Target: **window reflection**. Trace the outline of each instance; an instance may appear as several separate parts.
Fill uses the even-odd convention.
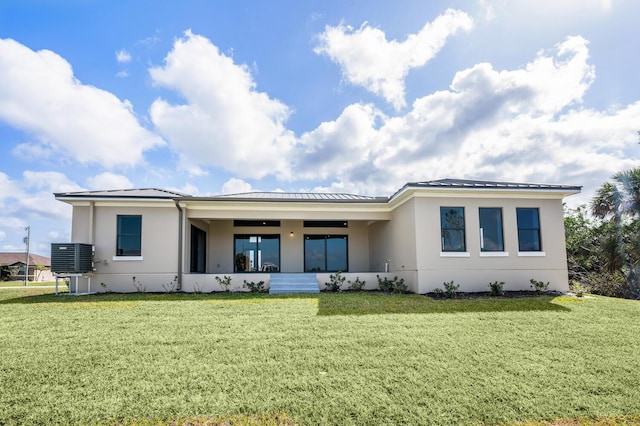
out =
[[[255,272],[259,271],[266,272],[276,272],[280,270],[280,235],[235,235],[235,249],[234,268],[235,272]]]

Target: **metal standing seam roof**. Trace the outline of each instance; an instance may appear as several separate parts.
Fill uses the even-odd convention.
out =
[[[170,199],[188,196],[186,194],[173,191],[155,188],[140,188],[138,189],[126,189],[108,190],[86,191],[59,193],[54,193],[56,198],[76,197],[81,198],[123,198]]]
[[[185,197],[185,199],[212,201],[294,201],[296,202],[303,201],[350,202],[358,202],[387,203],[388,197],[379,197],[340,193],[324,193],[302,192],[298,193],[288,192],[247,192],[249,193],[227,194],[218,195],[211,197]]]
[[[440,180],[408,183],[404,186],[413,187],[441,187],[464,188],[481,188],[504,189],[551,189],[568,190],[575,189],[580,190],[581,186],[562,185],[552,184],[522,183],[490,181],[471,180],[451,179],[442,179]]]
[[[443,179],[437,180],[407,183],[390,197],[371,196],[341,193],[291,192],[253,192],[230,194],[224,194],[204,197],[187,195],[179,192],[155,188],[128,189],[55,193],[55,198],[93,198],[158,199],[192,201],[240,201],[281,202],[323,202],[346,203],[387,203],[406,189],[447,189],[512,190],[537,190],[576,193],[581,191],[581,186],[549,184],[523,183],[456,179]]]

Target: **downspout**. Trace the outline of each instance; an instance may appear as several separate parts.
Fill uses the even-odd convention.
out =
[[[95,225],[94,214],[95,202],[91,201],[89,204],[89,244],[94,245],[95,233]]]
[[[177,291],[181,291],[182,287],[182,270],[183,264],[182,260],[183,254],[183,217],[184,213],[182,209],[179,204],[179,200],[174,199],[175,204],[179,212],[178,247],[178,260]]]

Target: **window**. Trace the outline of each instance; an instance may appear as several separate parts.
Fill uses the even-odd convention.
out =
[[[281,224],[279,220],[234,220],[234,226],[237,227],[280,227]]]
[[[541,243],[539,212],[538,208],[516,208],[517,218],[519,251],[524,252],[538,252],[542,250]]]
[[[116,256],[141,256],[141,245],[142,219],[141,215],[117,215],[117,233]]]
[[[480,238],[481,251],[486,252],[500,252],[504,251],[502,216],[502,208],[479,208]]]
[[[464,207],[440,207],[441,221],[441,238],[442,246],[441,248],[443,252],[466,252],[465,239],[465,228]]]
[[[303,224],[304,227],[321,227],[342,228],[347,228],[348,226],[348,222],[346,221],[335,221],[325,220],[323,221],[304,221]]]
[[[344,272],[348,271],[348,237],[345,235],[305,235],[304,240],[304,258],[305,272],[335,272],[340,271]]]
[[[235,235],[234,240],[234,254],[235,272],[276,272],[280,270],[280,235]]]

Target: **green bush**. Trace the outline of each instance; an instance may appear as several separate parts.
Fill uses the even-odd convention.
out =
[[[230,292],[229,288],[231,284],[232,278],[229,276],[224,276],[224,278],[219,278],[221,277],[217,276],[215,278],[218,283],[222,286],[225,292]]]
[[[454,283],[453,279],[452,281],[443,283],[444,291],[445,296],[448,298],[455,298],[457,293],[457,291],[460,286]]]
[[[253,293],[261,293],[266,292],[266,290],[264,286],[265,282],[263,281],[256,282],[244,280],[244,282],[243,287],[247,288]]]
[[[385,278],[387,277],[381,278],[378,274],[377,276],[378,284],[381,291],[383,291],[386,293],[394,293],[392,294],[406,293],[408,288],[403,278],[398,278],[396,275],[393,279]]]
[[[549,282],[543,283],[545,282],[534,280],[536,279],[530,279],[530,286],[534,291],[535,289],[536,293],[540,294],[544,293],[548,291],[549,283]]]
[[[330,274],[330,282],[325,282],[326,290],[333,292],[337,292],[340,291],[343,284],[346,278],[342,275],[341,271],[339,271],[334,274]]]
[[[584,287],[584,291],[588,293],[596,294],[610,297],[627,298],[632,298],[628,284],[623,274],[618,272],[614,273],[603,272],[589,274],[579,281],[580,285]]]
[[[492,296],[499,296],[504,294],[504,286],[505,284],[506,283],[502,282],[495,281],[490,283],[489,284],[490,291]]]
[[[358,276],[355,281],[347,281],[349,284],[349,289],[355,291],[361,291],[364,287],[367,281],[361,280]]]

